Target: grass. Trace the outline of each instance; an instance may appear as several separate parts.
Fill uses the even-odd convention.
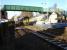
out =
[[[30,29],[35,31],[39,31],[43,30],[43,28],[36,26],[32,26],[28,25],[30,26],[24,26],[24,28]]]
[[[61,30],[60,32],[62,35],[56,36],[55,39],[61,41],[65,42],[66,44],[67,42],[67,27],[65,27],[63,34],[62,34]]]

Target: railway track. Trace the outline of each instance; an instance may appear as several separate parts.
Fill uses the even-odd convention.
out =
[[[55,36],[50,33],[40,32],[33,31],[29,29],[25,29],[37,36],[49,43],[50,45],[55,46],[58,48],[60,48],[62,50],[67,50],[67,43],[62,42],[54,39],[50,37],[54,37]],[[23,30],[25,30],[24,28]],[[22,28],[21,27],[21,29],[22,29]]]
[[[48,34],[46,33],[44,36],[43,34],[37,32],[31,32],[37,36],[48,42],[49,44],[56,46],[57,48],[61,48],[62,50],[67,50],[67,44],[60,41],[57,41],[57,40],[50,38],[51,37],[51,34],[48,33]],[[52,36],[53,37],[54,35]],[[50,36],[50,37],[49,37]]]

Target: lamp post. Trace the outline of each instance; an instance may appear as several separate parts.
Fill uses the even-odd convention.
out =
[[[42,5],[45,5],[47,10],[47,20],[48,18],[48,11],[47,0],[44,4],[43,2]],[[44,9],[45,9],[45,8],[44,7]]]

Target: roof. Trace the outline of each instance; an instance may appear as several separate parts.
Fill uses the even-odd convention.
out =
[[[30,6],[26,6],[16,5],[4,5],[4,6],[3,10],[10,11],[26,11],[39,12],[43,12],[43,8],[41,7]]]

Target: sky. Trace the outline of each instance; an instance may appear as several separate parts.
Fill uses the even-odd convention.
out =
[[[0,5],[19,5],[30,6],[35,6],[47,8],[47,7],[51,7],[55,4],[57,4],[57,7],[62,9],[67,10],[67,0],[0,0]],[[0,6],[1,7],[3,6]]]

